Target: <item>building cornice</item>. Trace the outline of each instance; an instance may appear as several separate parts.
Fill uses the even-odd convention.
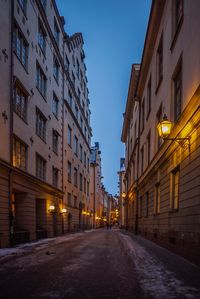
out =
[[[152,3],[149,20],[146,35],[145,40],[142,57],[141,64],[138,81],[136,95],[141,98],[147,77],[150,64],[153,53],[154,50],[157,37],[160,27],[160,25],[164,9],[166,2],[166,0],[153,0]]]
[[[136,86],[137,83],[140,66],[139,64],[133,64],[131,70],[131,74],[129,83],[128,94],[126,103],[126,107],[124,115],[123,128],[122,130],[121,141],[124,142],[126,141],[128,126],[129,128],[129,124],[131,117],[131,115],[134,103],[134,98]]]

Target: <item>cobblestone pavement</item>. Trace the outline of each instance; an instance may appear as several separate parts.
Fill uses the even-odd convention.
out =
[[[5,299],[9,298],[16,299],[66,298],[67,299],[130,299],[134,298],[139,299],[163,298],[168,299],[175,298],[182,299],[186,298],[191,299],[200,298],[200,269],[182,258],[175,255],[151,242],[124,232],[117,230],[104,230],[99,230],[78,234],[72,238],[60,238],[58,242],[52,242],[46,243],[38,247],[33,247],[27,252],[20,254],[13,255],[11,259],[0,261],[0,298]]]

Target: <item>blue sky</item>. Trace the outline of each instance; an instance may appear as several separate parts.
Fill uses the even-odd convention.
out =
[[[89,96],[91,104],[90,107],[92,113],[91,118],[91,124],[93,132],[92,142],[99,141],[102,154],[102,167],[104,179],[103,182],[108,192],[114,194],[118,191],[117,186],[118,180],[117,171],[119,170],[120,158],[124,156],[124,146],[120,141],[123,119],[122,115],[125,110],[125,105],[127,96],[130,73],[132,63],[139,63],[141,59],[144,42],[150,10],[151,0],[56,0],[60,14],[64,16],[66,21],[65,30],[70,35],[76,32],[82,32],[84,40],[84,48],[86,56],[85,62],[87,67],[88,87],[90,92]]]

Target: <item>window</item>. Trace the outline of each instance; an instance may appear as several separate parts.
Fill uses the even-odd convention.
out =
[[[72,146],[72,130],[70,126],[68,126],[68,131],[67,138],[69,147],[70,146]]]
[[[89,196],[89,182],[87,182],[87,196]]]
[[[52,184],[56,187],[58,187],[58,169],[54,167],[52,167]]]
[[[78,178],[77,176],[78,174],[77,168],[74,168],[74,186],[76,186],[77,188],[78,180],[77,182]]]
[[[80,67],[79,62],[77,58],[77,76],[79,79]]]
[[[77,121],[78,119],[78,108],[76,104],[75,106],[75,114]]]
[[[45,75],[44,74],[44,73],[38,63],[37,62],[36,71],[36,86],[44,98],[46,97],[46,90],[47,80]]]
[[[86,152],[84,150],[84,165],[86,168]]]
[[[80,172],[80,177],[79,175],[80,181],[80,191],[82,191],[82,179],[83,177],[81,173]]]
[[[46,162],[44,158],[43,158],[38,154],[36,154],[36,177],[37,177],[42,180],[45,180],[46,176]]]
[[[13,164],[14,166],[19,168],[23,170],[26,170],[27,166],[27,145],[21,141],[17,138],[14,138],[13,141]]]
[[[14,92],[14,109],[17,114],[24,120],[26,121],[27,117],[27,94],[23,91],[21,87],[20,87],[16,84],[15,83]]]
[[[183,0],[175,0],[174,3],[175,7],[174,8],[174,26],[175,31],[177,30],[180,23],[182,19],[183,15]]]
[[[72,109],[72,101],[73,101],[72,97],[72,93],[70,91],[68,92],[69,98],[69,104]]]
[[[75,84],[75,76],[73,72],[72,73],[72,79],[74,86]]]
[[[81,144],[80,145],[80,160],[82,163],[83,159],[83,148]]]
[[[46,119],[45,117],[37,107],[36,109],[36,133],[44,142],[46,138]]]
[[[154,204],[154,213],[155,215],[160,213],[160,184],[159,182],[155,185],[155,189]]]
[[[145,213],[145,217],[148,217],[149,211],[149,192],[146,192],[145,196],[146,202],[146,208]]]
[[[71,182],[72,174],[71,170],[72,168],[71,162],[69,160],[68,163],[67,167],[69,168],[67,168],[68,172],[68,181]]]
[[[73,54],[72,57],[73,66],[75,66],[75,59]]]
[[[74,207],[77,208],[77,196],[74,196]]]
[[[80,120],[80,124],[82,131],[83,129],[83,120],[81,116]]]
[[[78,157],[78,139],[75,135],[74,138],[74,152]]]
[[[65,70],[68,70],[69,68],[70,63],[67,55],[65,55]]]
[[[181,109],[182,95],[182,72],[181,59],[176,68],[175,73],[173,77],[174,93],[174,120],[176,121],[179,117],[181,113]]]
[[[24,67],[27,69],[28,61],[28,44],[25,39],[21,32],[17,26],[15,26],[14,33],[13,44],[14,42],[14,50],[16,55]]]
[[[59,135],[57,131],[53,129],[52,134],[52,144],[53,152],[57,154],[58,154],[58,137]]]
[[[147,120],[151,111],[151,77],[150,77],[147,88]]]
[[[60,33],[59,28],[55,19],[54,20],[54,37],[55,39],[57,44],[59,45],[59,43]]]
[[[151,153],[151,134],[149,131],[147,138],[147,162],[149,166],[151,155],[150,157]]]
[[[86,178],[84,176],[84,193],[86,193]]]
[[[141,151],[141,175],[143,173],[144,167],[144,146],[142,146]]]
[[[157,87],[159,86],[161,81],[162,81],[163,75],[163,34],[160,39],[159,45],[157,51],[157,62],[156,60],[157,64]]]
[[[179,207],[179,197],[180,179],[180,168],[178,165],[175,170],[171,172],[170,185],[171,189],[170,196],[171,200],[170,201],[170,206],[172,210],[177,210]]]
[[[67,199],[69,207],[70,205],[71,207],[71,193],[68,193]]]
[[[157,120],[157,125],[161,122],[162,118],[162,104],[161,104],[158,111],[156,116]],[[162,143],[162,139],[159,135],[158,132],[156,132],[157,136],[157,149],[159,149]]]
[[[142,133],[144,129],[144,125],[145,113],[145,99],[144,97],[141,107],[141,133]]]
[[[79,101],[81,97],[81,93],[79,87],[78,89],[78,93]]]
[[[24,13],[26,13],[27,4],[27,0],[18,0],[18,2],[20,6]]]
[[[55,94],[53,93],[52,107],[52,111],[55,116],[58,117],[58,107],[59,101]]]
[[[39,22],[38,39],[38,43],[41,49],[44,54],[46,53],[46,33],[41,23]]]
[[[57,58],[54,57],[53,62],[53,73],[54,77],[58,83],[59,77],[59,64]]]
[[[46,10],[46,3],[47,5],[46,0],[40,0],[41,3],[44,9]]]

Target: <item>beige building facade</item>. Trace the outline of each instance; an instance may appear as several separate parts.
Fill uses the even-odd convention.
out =
[[[15,1],[4,1],[1,16],[0,37],[2,48],[0,63],[1,82],[0,87],[0,103],[1,117],[0,122],[1,132],[0,155],[0,193],[2,199],[0,205],[0,247],[3,247],[46,237],[56,236],[71,230],[82,228],[85,223],[82,218],[82,210],[87,209],[89,197],[89,174],[90,142],[91,136],[89,103],[87,86],[86,67],[84,62],[83,39],[80,32],[70,37],[64,32],[64,18],[60,16],[55,1]],[[77,186],[72,186],[72,176],[75,177],[74,171],[77,167]],[[71,125],[71,143],[69,147],[68,129]],[[71,164],[71,182],[70,179],[70,162]]]
[[[198,13],[200,6],[199,1],[181,0],[183,1],[153,1],[148,26],[139,74],[135,65],[133,64],[122,134],[122,141],[126,143],[126,189],[127,213],[131,213],[128,222],[129,228],[142,235],[190,259],[196,263],[200,263],[199,247],[200,243],[200,158],[199,144],[200,104],[199,90],[200,78],[200,59],[198,54],[200,49],[200,39],[196,33],[200,25]],[[165,141],[158,136],[157,125],[162,121],[164,114],[174,124],[171,133]]]

